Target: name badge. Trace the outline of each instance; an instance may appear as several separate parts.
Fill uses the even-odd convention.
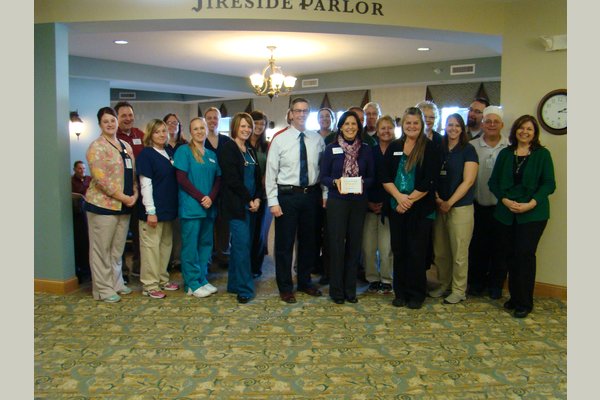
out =
[[[403,152],[401,151],[396,151],[398,152],[394,152],[393,155],[394,156],[402,156],[403,154]]]
[[[445,176],[447,175],[447,171],[445,170],[441,170],[440,172],[440,176]]]
[[[141,139],[137,138],[134,138],[132,141],[134,145],[141,145],[142,143]]]
[[[491,156],[487,158],[485,164],[487,169],[493,169],[494,165],[494,160]]]
[[[125,160],[125,164],[127,169],[132,169],[132,162],[130,158],[126,158]]]
[[[332,154],[343,154],[343,149],[340,147],[333,147],[332,150]]]
[[[208,158],[209,161],[213,163],[216,163],[216,161],[210,158]]]

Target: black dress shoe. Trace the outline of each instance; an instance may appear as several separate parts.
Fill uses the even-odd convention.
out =
[[[489,295],[490,299],[495,300],[500,299],[502,296],[502,289],[500,288],[490,288],[489,291]]]
[[[296,303],[296,299],[293,293],[280,293],[280,296],[281,300],[287,303],[291,304]]]
[[[346,302],[347,301],[350,303],[358,303],[358,299],[355,297],[351,297],[353,298],[346,298]]]
[[[529,310],[522,308],[516,308],[513,315],[514,315],[515,318],[525,318],[530,312]]]
[[[307,287],[309,288],[300,289],[298,290],[305,293],[311,296],[318,297],[322,296],[322,292],[318,289],[313,287]]]
[[[403,307],[406,305],[406,301],[402,298],[396,298],[392,301],[392,305],[396,307]]]
[[[245,304],[249,302],[251,298],[249,297],[238,295],[237,294],[237,299],[238,303],[243,304]]]
[[[332,299],[335,304],[344,304],[345,302],[345,300],[343,299]]]
[[[422,301],[413,300],[409,300],[407,303],[407,307],[411,309],[419,309],[422,307],[423,303]]]
[[[517,307],[516,306],[512,301],[513,300],[509,300],[505,302],[503,306],[505,310],[513,310]]]

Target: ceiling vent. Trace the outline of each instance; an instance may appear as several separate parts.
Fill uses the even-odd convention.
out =
[[[475,64],[464,64],[462,65],[451,65],[450,70],[450,75],[466,75],[475,74]]]
[[[314,78],[316,79],[303,79],[301,83],[303,89],[304,88],[314,88],[319,86],[319,82],[318,78]]]
[[[134,92],[119,92],[119,99],[122,100],[135,100],[136,98],[136,93]]]

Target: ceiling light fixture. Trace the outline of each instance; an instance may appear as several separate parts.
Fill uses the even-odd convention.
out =
[[[124,40],[115,40],[114,43],[117,44],[121,45],[128,44],[128,41]]]
[[[420,47],[416,49],[419,51],[430,51],[430,48],[428,47]]]
[[[249,77],[252,86],[256,94],[260,96],[267,95],[271,100],[280,95],[288,95],[294,86],[297,78],[293,76],[285,76],[282,71],[281,67],[276,66],[273,54],[277,46],[267,46],[271,53],[268,65],[263,69],[262,74],[257,73],[253,74]]]

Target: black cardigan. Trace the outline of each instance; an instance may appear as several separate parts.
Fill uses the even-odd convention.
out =
[[[231,140],[221,144],[220,153],[218,157],[222,174],[221,181],[219,208],[219,212],[226,221],[233,219],[245,219],[245,208],[252,199],[262,199],[264,190],[262,186],[262,174],[258,165],[255,166],[255,181],[256,193],[252,198],[244,183],[244,165],[245,161],[242,154],[235,141]],[[252,156],[254,160],[258,160],[254,150],[251,146],[247,145],[247,150]]]
[[[435,198],[436,184],[441,166],[439,151],[436,146],[432,141],[427,140],[427,144],[425,149],[423,163],[416,163],[414,189],[423,192],[428,192],[425,196],[416,202],[405,214],[414,214],[420,218],[424,218],[432,213],[435,209]],[[403,151],[403,145],[398,138],[389,145],[384,156],[384,166],[380,178],[383,183],[394,183],[398,169],[400,160],[399,153]],[[390,201],[384,202],[384,208],[388,216],[392,213]]]

